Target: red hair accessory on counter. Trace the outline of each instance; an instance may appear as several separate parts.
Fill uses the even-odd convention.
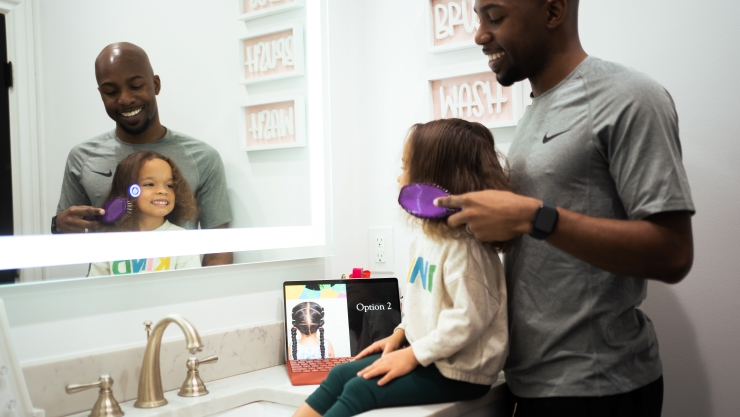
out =
[[[349,278],[370,278],[371,276],[371,271],[367,270],[363,270],[363,268],[353,268],[353,271]]]

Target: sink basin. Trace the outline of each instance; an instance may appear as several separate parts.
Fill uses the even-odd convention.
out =
[[[211,417],[240,417],[244,416],[257,417],[289,417],[293,415],[297,409],[297,407],[295,407],[271,402],[263,401],[258,401],[234,409],[211,415]]]

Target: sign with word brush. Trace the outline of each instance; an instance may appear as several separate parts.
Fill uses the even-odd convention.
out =
[[[272,28],[247,37],[239,38],[239,72],[242,84],[251,84],[299,76],[304,75],[304,57],[303,26],[299,24],[288,26],[281,26]]]
[[[428,0],[427,6],[427,34],[429,51],[435,53],[467,48],[476,46],[474,41],[475,35],[480,25],[480,20],[474,10],[475,0]]]

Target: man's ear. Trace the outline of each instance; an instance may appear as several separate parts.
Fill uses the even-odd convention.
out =
[[[158,95],[160,93],[161,87],[161,83],[160,78],[158,75],[154,75],[154,82],[155,90],[154,88],[155,94],[156,95]]]
[[[547,0],[548,6],[548,14],[547,25],[548,29],[554,29],[563,24],[563,22],[567,20],[569,9],[572,6],[568,0]]]

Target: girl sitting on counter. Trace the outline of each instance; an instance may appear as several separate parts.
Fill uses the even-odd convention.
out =
[[[374,343],[359,353],[354,361],[334,367],[327,378],[295,413],[297,417],[318,416],[333,417],[355,415],[376,408],[427,404],[477,399],[486,394],[502,369],[508,352],[507,299],[503,268],[497,253],[505,247],[505,243],[487,244],[476,240],[464,227],[450,228],[444,219],[416,220],[416,226],[423,232],[413,242],[410,249],[411,264],[407,281],[402,322],[391,336]],[[508,176],[501,164],[491,132],[483,125],[458,119],[445,119],[412,126],[402,154],[403,172],[398,180],[401,186],[412,183],[430,183],[444,188],[455,195],[485,189],[510,190]]]

